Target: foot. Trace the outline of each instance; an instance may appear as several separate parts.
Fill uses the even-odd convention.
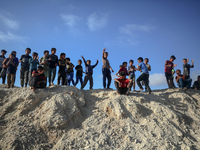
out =
[[[54,85],[53,81],[51,84],[52,85]]]
[[[27,87],[27,83],[25,83],[25,87]]]
[[[152,91],[149,91],[148,94],[151,94]]]
[[[142,89],[138,90],[136,91],[139,92],[143,91],[143,89]]]

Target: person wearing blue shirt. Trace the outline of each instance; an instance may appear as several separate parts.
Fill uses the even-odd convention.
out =
[[[141,81],[143,81],[147,90],[148,90],[149,94],[151,94],[151,88],[150,90],[148,79],[149,81],[149,74],[148,69],[144,62],[143,63],[143,58],[141,57],[138,58],[138,62],[139,64],[137,66],[138,69],[136,69],[142,72],[142,73],[137,79],[137,83],[140,89],[139,91],[138,89],[138,92],[143,91],[143,88],[141,84]]]

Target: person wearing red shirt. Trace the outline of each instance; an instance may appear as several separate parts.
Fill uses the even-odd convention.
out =
[[[122,64],[122,68],[121,66],[120,69],[116,74],[116,76],[120,77],[121,76],[117,74],[120,74],[122,72],[126,73],[125,74],[125,75],[129,75],[127,68],[127,62],[123,62]]]
[[[129,87],[131,86],[132,80],[128,79],[126,79],[126,75],[122,70],[122,73],[121,71],[119,75],[121,76],[117,79],[113,79],[115,80],[114,84],[115,82],[115,86],[117,90],[117,92],[119,95],[124,94],[128,95],[129,93]]]

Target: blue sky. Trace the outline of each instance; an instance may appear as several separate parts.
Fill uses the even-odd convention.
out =
[[[8,0],[0,2],[0,49],[6,49],[8,53],[14,50],[18,52],[17,55],[18,59],[24,52],[26,47],[30,47],[33,51],[39,52],[39,57],[43,56],[43,50],[49,50],[53,47],[57,48],[57,55],[59,56],[61,52],[65,52],[67,56],[71,58],[72,63],[76,65],[82,54],[86,59],[90,59],[94,65],[98,58],[99,64],[94,70],[94,89],[102,88],[102,75],[101,71],[102,65],[101,57],[103,48],[107,48],[109,54],[108,58],[113,69],[114,69],[113,78],[118,70],[120,64],[124,61],[135,60],[134,64],[137,65],[137,57],[149,57],[152,70],[150,73],[150,83],[152,89],[168,88],[164,76],[164,63],[171,55],[175,55],[177,58],[174,63],[178,65],[175,69],[182,69],[182,58],[194,59],[195,68],[191,69],[191,75],[194,81],[200,73],[200,29],[200,1],[198,0],[116,0],[61,0]],[[19,74],[20,66],[18,67],[16,85],[19,86]],[[136,71],[136,78],[141,74]],[[112,81],[112,89],[114,85]],[[57,78],[54,82],[56,84]]]

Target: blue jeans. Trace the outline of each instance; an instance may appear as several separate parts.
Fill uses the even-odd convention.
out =
[[[79,79],[82,86],[83,81],[82,80],[82,76],[76,76],[76,81],[75,85],[78,84]]]
[[[182,88],[186,87],[189,88],[191,87],[192,79],[191,78],[187,79],[185,79],[185,81],[181,78],[179,78],[178,82],[178,86]]]
[[[109,88],[111,83],[112,77],[111,78],[111,73],[110,69],[104,68],[102,69],[103,79],[103,87],[106,88],[106,77],[108,81],[107,85],[107,88]]]
[[[70,75],[70,77],[67,82],[67,85],[70,86],[70,82],[72,81],[72,84],[75,85],[73,77],[74,77],[74,72],[72,72],[68,75]]]
[[[53,83],[54,80],[56,75],[56,68],[49,68],[49,83]]]

